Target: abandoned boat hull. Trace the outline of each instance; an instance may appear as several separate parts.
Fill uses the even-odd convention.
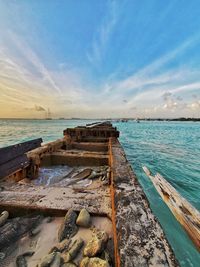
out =
[[[178,264],[171,248],[159,223],[150,208],[149,203],[127,159],[123,149],[118,141],[119,131],[108,122],[86,125],[64,130],[64,138],[49,143],[24,153],[28,160],[29,164],[14,171],[8,172],[8,175],[1,180],[1,187],[4,189],[0,192],[1,210],[8,210],[12,216],[29,212],[36,211],[55,216],[62,216],[71,208],[78,212],[84,207],[92,214],[96,216],[104,216],[108,218],[112,221],[112,228],[114,244],[114,257],[115,261],[114,266],[177,266]],[[51,186],[36,185],[31,182],[38,178],[41,168],[59,165],[68,166],[73,169],[82,168],[89,168],[96,172],[104,166],[109,167],[109,172],[106,183],[103,177],[86,187],[63,185],[58,183]],[[66,179],[71,179],[70,173]]]

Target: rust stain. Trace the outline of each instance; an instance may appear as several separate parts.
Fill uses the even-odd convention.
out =
[[[118,240],[117,235],[116,222],[116,218],[115,201],[115,189],[113,185],[113,173],[112,169],[113,165],[113,159],[111,147],[111,140],[109,137],[109,162],[111,169],[111,181],[110,188],[111,198],[112,212],[112,216],[113,234],[114,245],[115,261],[115,265],[116,267],[120,267],[120,257],[118,249]]]

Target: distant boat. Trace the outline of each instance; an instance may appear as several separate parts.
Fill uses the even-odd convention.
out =
[[[140,120],[138,119],[135,120],[137,121],[135,122],[140,123]]]

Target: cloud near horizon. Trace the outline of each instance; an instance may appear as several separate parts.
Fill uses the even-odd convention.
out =
[[[91,5],[87,1],[74,3],[72,1],[59,3],[29,2],[0,1],[0,117],[44,117],[45,111],[49,109],[54,117],[86,117],[90,118],[117,117],[170,117],[191,116],[200,117],[200,57],[198,50],[200,43],[200,31],[197,26],[200,22],[200,5],[197,0],[192,4],[185,1],[182,5],[176,1],[169,3],[162,3],[158,0],[153,2],[149,1],[138,2],[130,1],[104,1],[96,2]],[[78,4],[81,10],[76,10]]]

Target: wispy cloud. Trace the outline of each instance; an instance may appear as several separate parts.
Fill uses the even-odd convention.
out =
[[[13,107],[15,110],[15,116],[37,117],[37,113],[42,112],[49,107],[50,107],[54,115],[64,113],[69,116],[73,116],[73,111],[79,107],[84,109],[84,97],[86,97],[87,93],[82,85],[80,74],[75,70],[63,68],[62,69],[58,68],[54,70],[49,70],[38,56],[36,52],[19,36],[10,32],[8,36],[10,38],[9,47],[2,43],[0,50],[0,95],[1,103],[0,116],[9,116],[13,117]]]
[[[26,44],[24,40],[17,35],[10,31],[9,33],[11,40],[12,41],[13,41],[19,50],[19,52],[23,54],[27,61],[28,61],[34,66],[37,71],[39,71],[42,76],[42,78],[43,80],[48,82],[51,87],[60,94],[62,94],[61,90],[57,85],[51,76],[51,75],[48,70],[44,65],[35,52],[31,49],[29,45]]]
[[[196,35],[189,38],[173,50],[155,60],[143,68],[137,71],[133,74],[122,80],[116,82],[109,86],[107,86],[106,91],[109,91],[113,93],[117,91],[126,90],[132,90],[135,88],[137,89],[141,87],[153,84],[162,84],[170,81],[175,79],[179,80],[183,74],[185,68],[185,72],[188,72],[187,68],[183,67],[179,69],[175,69],[171,68],[163,71],[163,69],[167,64],[171,62],[182,53],[186,52],[190,48],[195,45],[199,44],[199,35]]]
[[[170,52],[162,56],[135,73],[122,80],[118,80],[106,81],[102,88],[97,99],[104,99],[103,103],[104,109],[108,108],[115,103],[116,109],[133,110],[132,107],[136,107],[142,110],[146,106],[150,115],[157,113],[161,111],[166,114],[177,109],[183,109],[188,112],[187,108],[192,106],[189,103],[191,100],[191,94],[200,89],[200,70],[191,68],[190,66],[186,67],[185,65],[171,68],[165,68],[169,63],[174,61],[179,56],[192,47],[198,44],[199,40],[196,35],[187,40]],[[188,103],[187,105],[183,101],[183,96],[189,93],[190,95],[189,99],[185,99]],[[97,102],[93,97],[94,109]],[[164,97],[165,103],[161,104]],[[128,101],[123,101],[123,99],[128,99]]]
[[[114,1],[108,1],[108,5],[106,10],[105,12],[105,16],[102,23],[95,34],[94,37],[92,44],[91,50],[87,52],[87,57],[90,63],[94,65],[98,65],[102,60],[105,54],[107,42],[108,42],[111,35],[112,34],[118,20],[118,4],[116,0],[112,0]]]

